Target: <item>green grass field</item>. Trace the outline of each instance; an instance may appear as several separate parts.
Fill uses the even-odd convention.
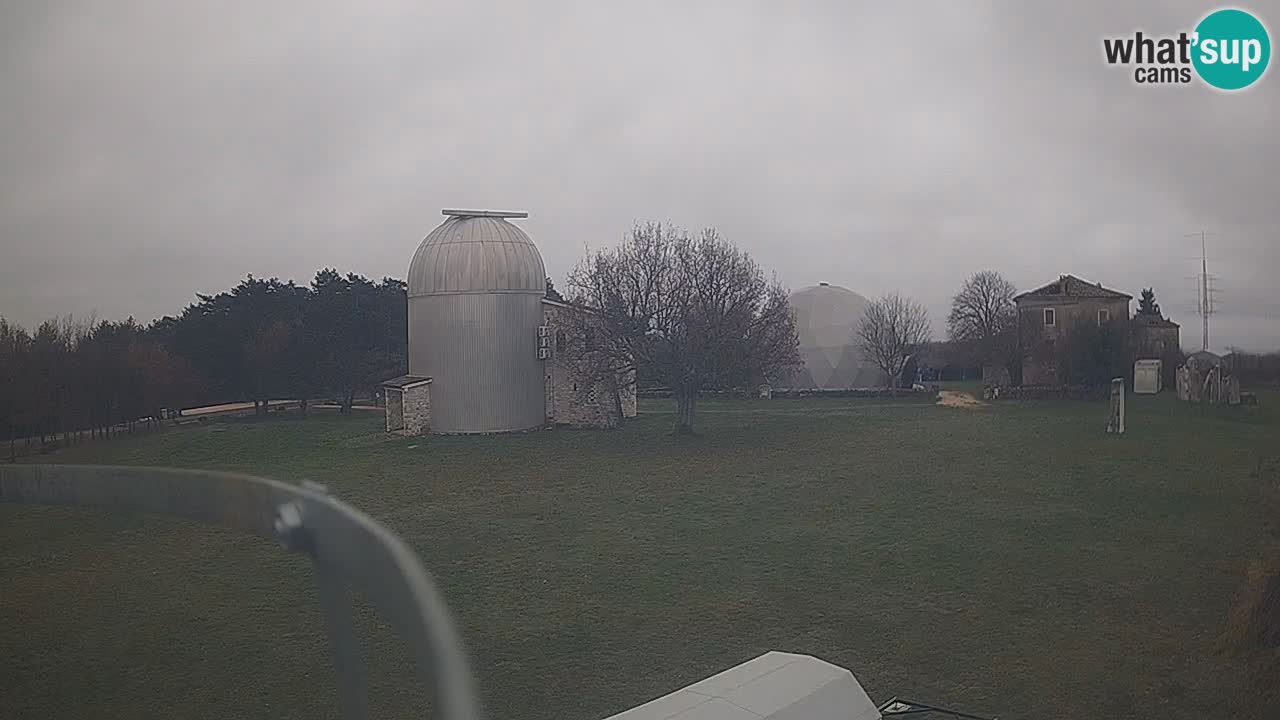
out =
[[[703,403],[699,436],[669,436],[672,405],[642,402],[642,416],[615,432],[554,431],[502,437],[390,439],[375,416],[245,420],[81,445],[40,458],[48,462],[165,465],[243,471],[291,481],[316,480],[403,535],[439,580],[462,628],[489,716],[525,720],[598,720],[772,649],[812,654],[852,669],[876,702],[899,694],[1008,718],[1195,718],[1259,712],[1239,699],[1247,690],[1220,641],[1226,616],[1264,532],[1259,463],[1280,453],[1280,397],[1266,396],[1258,409],[1183,406],[1168,395],[1130,398],[1127,435],[1104,435],[1105,404],[1006,403],[970,411],[909,401],[791,400]],[[336,687],[308,562],[268,542],[186,522],[57,508],[2,506],[0,512],[0,718],[337,718]],[[370,645],[374,717],[419,716],[426,701],[401,643],[363,609],[359,624]]]

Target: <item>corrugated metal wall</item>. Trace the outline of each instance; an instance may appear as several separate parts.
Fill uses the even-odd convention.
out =
[[[541,293],[516,292],[494,293],[470,292],[428,295],[409,298],[409,374],[431,377],[432,431],[446,433],[500,432],[535,428],[545,423],[544,361],[537,359],[537,327],[542,321]]]

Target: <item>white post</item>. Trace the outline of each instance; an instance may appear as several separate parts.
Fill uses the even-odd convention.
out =
[[[1110,409],[1106,433],[1124,434],[1124,383],[1122,378],[1114,378],[1111,382]]]

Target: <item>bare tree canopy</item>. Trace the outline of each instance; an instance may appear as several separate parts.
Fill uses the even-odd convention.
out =
[[[988,270],[976,273],[966,280],[959,293],[954,296],[948,319],[948,336],[952,341],[972,341],[987,342],[1013,325],[1016,318],[1016,308],[1013,299],[1016,293],[1016,287],[997,272]]]
[[[987,270],[976,273],[966,280],[958,294],[954,296],[948,319],[948,337],[955,343],[973,345],[979,354],[978,360],[983,364],[999,364],[1007,367],[1012,374],[1020,359],[1017,328],[1018,318],[1014,299],[1016,287],[996,271]]]
[[[649,223],[636,226],[619,247],[590,252],[570,274],[568,286],[573,302],[593,309],[596,319],[592,322],[594,337],[569,344],[580,348],[579,363],[607,378],[631,371],[671,388],[678,402],[677,432],[692,431],[698,392],[768,381],[793,371],[799,364],[798,339],[786,289],[775,279],[767,279],[758,265],[747,254],[709,228],[696,237],[668,225]]]
[[[891,391],[896,391],[897,380],[910,354],[931,339],[931,330],[927,311],[923,305],[896,293],[891,293],[873,301],[867,306],[862,323],[854,333],[854,342],[867,360],[873,363],[886,374]]]

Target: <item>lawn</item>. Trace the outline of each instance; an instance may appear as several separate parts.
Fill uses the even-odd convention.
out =
[[[414,547],[442,585],[470,651],[487,713],[494,718],[598,720],[772,649],[812,654],[851,669],[877,702],[899,694],[1008,718],[1194,718],[1261,711],[1238,703],[1247,689],[1219,641],[1227,612],[1263,539],[1259,461],[1277,456],[1280,397],[1264,396],[1262,408],[1200,408],[1164,396],[1130,398],[1127,435],[1105,435],[1105,404],[1008,402],[975,410],[937,407],[906,399],[863,401],[833,399],[705,402],[695,438],[669,436],[673,405],[643,401],[641,416],[617,432],[555,431],[510,436],[391,439],[372,416],[248,419],[82,445],[42,457],[41,461],[182,466],[251,472],[290,481],[315,480],[392,528]],[[0,506],[0,718],[337,718],[336,688],[308,562],[264,541],[193,523],[59,508]],[[359,623],[370,644],[374,717],[420,717],[425,702],[402,644],[367,611]]]

